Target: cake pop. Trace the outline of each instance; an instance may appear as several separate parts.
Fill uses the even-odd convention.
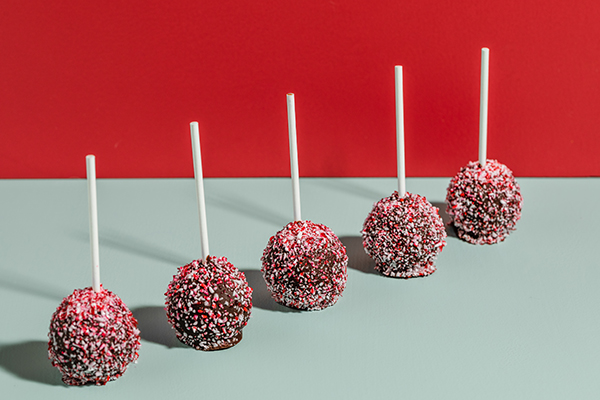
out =
[[[479,162],[468,162],[451,181],[447,190],[446,201],[447,205],[446,211],[455,227],[459,238],[473,244],[493,244],[504,240],[515,227],[516,223],[520,219],[523,199],[520,192],[520,188],[509,168],[495,160],[487,159],[487,128],[489,65],[489,49],[483,48],[482,53],[480,110]]]
[[[495,160],[488,159],[483,167],[479,162],[469,162],[467,166],[463,167],[451,181],[447,191],[446,201],[447,205],[446,211],[457,230],[458,237],[472,244],[493,244],[504,240],[514,228],[521,215],[522,199],[519,186],[509,168]]]
[[[191,122],[191,130],[195,177],[200,222],[202,258],[179,268],[169,285],[165,295],[165,309],[168,320],[175,331],[178,338],[181,342],[197,349],[206,351],[223,349],[235,346],[242,338],[242,328],[246,326],[251,314],[252,302],[252,290],[248,285],[244,273],[240,271],[224,257],[209,256],[209,251],[199,134],[197,122]]]
[[[294,94],[287,94],[290,153],[294,216],[295,220],[271,237],[263,253],[261,270],[267,286],[275,301],[289,307],[304,310],[321,310],[336,303],[346,286],[348,260],[345,247],[328,226],[301,219],[299,183]]]
[[[436,271],[434,261],[445,245],[446,234],[443,222],[436,207],[431,204],[422,196],[406,192],[405,175],[403,98],[402,93],[402,66],[395,66],[396,95],[396,106],[398,189],[391,196],[386,197],[375,203],[372,210],[368,215],[364,223],[362,233],[364,247],[366,252],[375,262],[375,269],[388,277],[408,278],[428,275]]]
[[[69,385],[80,385],[89,384],[104,385],[109,381],[119,378],[127,368],[128,364],[137,360],[140,346],[140,338],[137,323],[131,312],[117,295],[101,287],[99,292],[94,291],[91,287],[83,289],[77,289],[62,301],[52,316],[50,327],[48,351],[51,363],[61,371],[63,382]]]
[[[277,302],[292,308],[304,310],[320,310],[335,304],[345,288],[347,279],[347,260],[346,249],[334,233],[325,225],[300,220],[291,222],[270,239],[264,251],[261,259],[262,263],[262,271],[268,288]]]
[[[443,222],[438,213],[438,209],[429,203],[424,197],[417,194],[406,193],[402,198],[396,190],[391,196],[384,198],[377,202],[365,220],[362,232],[364,249],[375,262],[375,269],[385,275],[391,277],[406,278],[429,275],[436,270],[434,261],[445,245],[446,234]]]
[[[137,360],[140,346],[140,333],[137,327],[137,322],[131,312],[118,296],[102,287],[100,282],[98,241],[95,160],[93,155],[86,156],[89,201],[90,225],[90,237],[92,253],[92,287],[77,289],[69,296],[64,299],[52,315],[49,333],[48,352],[51,363],[61,371],[63,382],[69,385],[78,385],[91,384],[102,385],[121,376],[127,368],[128,364]]]
[[[180,268],[169,285],[166,294],[167,299],[166,306],[168,320],[175,329],[180,341],[199,350],[217,350],[230,347],[238,343],[242,337],[242,328],[247,325],[250,315],[252,304],[251,297],[252,289],[248,286],[245,276],[224,257],[217,258],[209,255],[206,259],[196,260]]]

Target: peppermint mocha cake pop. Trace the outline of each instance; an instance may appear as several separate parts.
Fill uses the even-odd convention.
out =
[[[177,336],[181,342],[200,350],[218,350],[230,347],[238,343],[242,338],[242,329],[248,322],[252,306],[251,296],[252,290],[248,285],[244,274],[235,267],[224,257],[209,256],[204,259],[194,261],[180,268],[169,285],[166,294],[166,307],[168,320],[176,331]]]
[[[431,204],[422,196],[406,192],[405,183],[404,128],[402,85],[402,66],[395,66],[396,98],[398,190],[390,196],[386,197],[375,203],[373,208],[365,220],[362,231],[363,245],[367,254],[375,261],[375,269],[388,277],[409,278],[429,275],[436,270],[434,261],[445,245],[446,234],[443,222],[436,207]]]
[[[140,338],[137,323],[131,312],[118,296],[100,286],[99,291],[95,291],[91,287],[76,290],[63,300],[52,316],[50,327],[48,351],[51,363],[61,371],[63,382],[69,385],[79,385],[90,384],[103,385],[118,378],[126,371],[128,364],[137,360],[140,346]]]
[[[347,279],[347,257],[345,248],[339,239],[327,226],[309,221],[297,220],[288,224],[281,230],[271,237],[264,251],[261,259],[263,276],[275,301],[286,306],[302,310],[320,310],[335,304],[345,288]]]
[[[434,261],[445,245],[446,232],[437,208],[427,201],[425,197],[407,192],[402,196],[396,190],[392,195],[382,199],[376,203],[364,222],[362,233],[364,250],[375,262],[375,269],[388,277],[408,278],[431,275],[436,269]]]
[[[275,301],[288,307],[304,310],[321,310],[336,303],[346,286],[348,260],[345,248],[337,236],[326,226],[301,219],[295,113],[294,94],[288,94],[287,99],[293,200],[295,220],[271,237],[263,253],[261,270],[267,286]]]
[[[483,47],[482,52],[481,82],[480,113],[479,162],[468,162],[451,181],[447,190],[446,202],[447,206],[446,211],[455,227],[459,238],[473,244],[492,244],[504,241],[511,231],[515,230],[516,223],[520,219],[523,199],[520,192],[520,188],[509,168],[495,160],[491,160],[486,158],[487,142],[488,84],[489,80],[489,49]]]
[[[244,274],[235,267],[224,257],[209,256],[208,238],[199,135],[197,122],[191,122],[191,130],[195,177],[201,233],[202,259],[193,261],[185,266],[180,267],[169,284],[166,292],[165,307],[167,317],[181,342],[196,349],[205,351],[226,349],[235,345],[242,339],[242,329],[246,326],[251,314],[252,302],[252,290],[248,285]]]
[[[92,287],[77,289],[62,301],[52,316],[49,333],[48,353],[52,364],[60,370],[63,382],[69,385],[80,385],[89,384],[104,385],[109,381],[117,379],[126,371],[128,364],[137,360],[140,346],[140,338],[137,322],[131,312],[118,296],[102,287],[100,282],[99,265],[95,170],[95,158],[91,155],[86,157],[87,164],[90,222],[90,231],[92,254]]]

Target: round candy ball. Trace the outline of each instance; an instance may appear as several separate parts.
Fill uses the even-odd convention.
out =
[[[109,381],[117,379],[124,373],[129,363],[134,362],[138,359],[138,351],[140,347],[140,337],[137,322],[131,312],[118,296],[103,288],[97,293],[90,287],[83,289],[77,289],[69,296],[65,297],[52,316],[49,334],[48,352],[51,363],[61,371],[63,382],[69,385],[80,385],[89,384],[104,385]]]
[[[423,197],[416,194],[406,193],[405,197],[400,197],[396,190],[391,196],[382,199],[375,203],[372,210],[365,220],[362,231],[363,243],[366,252],[375,262],[375,269],[388,277],[408,278],[428,275],[436,271],[434,261],[445,245],[446,232],[444,225],[437,208],[432,205]]]
[[[520,192],[520,188],[509,168],[495,160],[487,160],[486,165],[482,168],[478,162],[470,162],[467,166],[463,167],[451,181],[446,195],[447,212],[457,230],[459,238],[473,244],[493,244],[504,240],[514,228],[521,216],[522,204],[523,199]]]
[[[234,346],[242,339],[242,328],[246,326],[251,314],[252,302],[252,290],[248,285],[245,275],[234,266],[224,257],[209,256],[205,259],[195,260],[188,264],[179,268],[177,273],[169,284],[166,294],[166,312],[168,320],[176,332],[177,337],[181,342],[198,350],[208,351],[225,349]]]
[[[270,239],[263,253],[261,270],[266,283],[275,301],[289,307],[304,310],[320,310],[335,304],[345,288],[347,279],[347,268],[348,260],[345,248],[338,238],[327,226],[307,221],[294,221],[287,225]]]

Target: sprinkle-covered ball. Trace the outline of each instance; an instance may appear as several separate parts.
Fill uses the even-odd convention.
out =
[[[337,236],[327,226],[307,221],[294,221],[287,225],[269,240],[261,259],[263,276],[270,291],[275,301],[289,307],[304,310],[320,310],[335,304],[345,288],[347,279],[347,268],[348,260],[345,248]]]
[[[372,210],[365,220],[362,231],[363,243],[366,252],[375,262],[375,269],[388,277],[408,278],[428,275],[436,271],[434,261],[445,245],[446,232],[437,208],[432,205],[423,197],[416,194],[407,193],[402,199],[396,190],[391,196],[382,199],[375,203]]]
[[[166,294],[166,311],[168,320],[176,331],[176,335],[181,342],[197,349],[206,351],[223,349],[231,347],[238,343],[242,338],[242,328],[246,326],[251,314],[252,302],[252,290],[248,285],[245,275],[223,257],[208,256],[206,259],[194,261],[180,268],[169,285]]]
[[[89,287],[84,289],[77,289],[69,296],[64,299],[52,316],[49,334],[48,352],[52,364],[59,369],[63,376],[62,380],[69,385],[80,385],[89,384],[104,385],[109,381],[117,379],[124,373],[129,363],[134,362],[138,359],[138,351],[140,347],[140,338],[137,322],[131,312],[118,296],[103,288],[97,293]]]
[[[473,244],[493,244],[504,240],[511,231],[515,230],[515,225],[521,216],[522,204],[523,199],[520,192],[520,188],[509,168],[495,160],[487,160],[486,165],[482,168],[478,162],[471,162],[460,170],[458,174],[451,180],[446,196],[447,212],[457,230],[459,238]]]

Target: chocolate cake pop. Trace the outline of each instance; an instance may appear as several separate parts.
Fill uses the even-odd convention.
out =
[[[509,168],[495,160],[488,160],[483,168],[478,162],[471,162],[460,170],[458,174],[452,179],[447,190],[446,202],[447,206],[446,211],[457,230],[459,238],[473,244],[493,244],[504,240],[515,227],[516,223],[520,219],[523,199],[520,192],[520,188]]]
[[[375,262],[375,269],[388,277],[408,278],[428,275],[436,271],[434,261],[445,245],[446,234],[443,222],[438,213],[438,209],[432,205],[423,196],[408,193],[401,198],[396,190],[391,196],[384,198],[377,202],[365,220],[362,232],[364,249]]]
[[[62,381],[69,385],[79,385],[90,384],[103,385],[120,377],[127,368],[128,364],[137,360],[140,346],[140,333],[137,327],[137,322],[128,308],[117,295],[101,287],[99,293],[90,288],[83,289],[77,289],[62,301],[52,316],[50,327],[48,348],[50,361],[63,374]]]
[[[198,123],[193,121],[190,125],[191,131],[194,168],[199,215],[202,258],[179,268],[178,272],[168,286],[166,293],[165,308],[168,320],[175,331],[178,338],[181,342],[197,349],[206,351],[223,349],[236,345],[242,338],[242,328],[245,327],[250,317],[252,305],[252,290],[248,285],[244,274],[235,267],[224,257],[217,258],[209,255],[208,238]]]
[[[248,286],[245,276],[224,257],[217,258],[210,256],[205,259],[192,261],[191,263],[181,267],[169,285],[166,294],[166,309],[168,320],[175,329],[180,341],[199,350],[217,350],[230,347],[238,343],[242,337],[242,328],[246,326],[251,314],[252,303],[251,299],[252,289]]]
[[[520,192],[520,188],[509,168],[495,160],[487,160],[487,124],[488,102],[489,66],[489,49],[483,47],[482,51],[481,68],[480,123],[479,146],[479,162],[468,162],[451,181],[447,190],[446,201],[447,206],[446,210],[457,231],[459,238],[473,244],[493,244],[503,241],[515,228],[516,222],[520,219],[523,199]]]
[[[404,124],[402,70],[402,66],[396,66],[395,71],[397,164],[398,190],[374,204],[364,223],[362,232],[363,246],[366,252],[375,262],[375,269],[388,277],[407,278],[426,276],[436,271],[434,261],[445,245],[446,234],[443,222],[436,208],[422,196],[406,192],[404,141]]]
[[[85,289],[77,289],[69,296],[64,299],[52,316],[49,331],[48,354],[52,364],[60,370],[64,382],[69,385],[78,385],[91,384],[102,385],[121,376],[125,371],[129,363],[134,362],[138,359],[138,351],[140,347],[140,333],[137,327],[137,322],[130,311],[118,296],[102,287],[100,282],[95,160],[94,155],[88,155],[86,159],[88,188],[90,227],[90,238],[92,258],[92,286]]]
[[[268,288],[277,302],[289,307],[304,310],[320,310],[335,304],[345,288],[347,279],[347,260],[346,249],[336,235],[327,226],[307,221],[295,221],[288,224],[269,240],[262,257],[262,272]]]
[[[287,98],[288,123],[292,188],[294,217],[295,221],[291,222],[270,239],[263,253],[261,270],[267,286],[276,301],[288,307],[304,310],[321,310],[336,303],[346,286],[348,261],[345,247],[331,229],[324,225],[302,220],[301,215],[295,109],[294,95],[290,93]]]

